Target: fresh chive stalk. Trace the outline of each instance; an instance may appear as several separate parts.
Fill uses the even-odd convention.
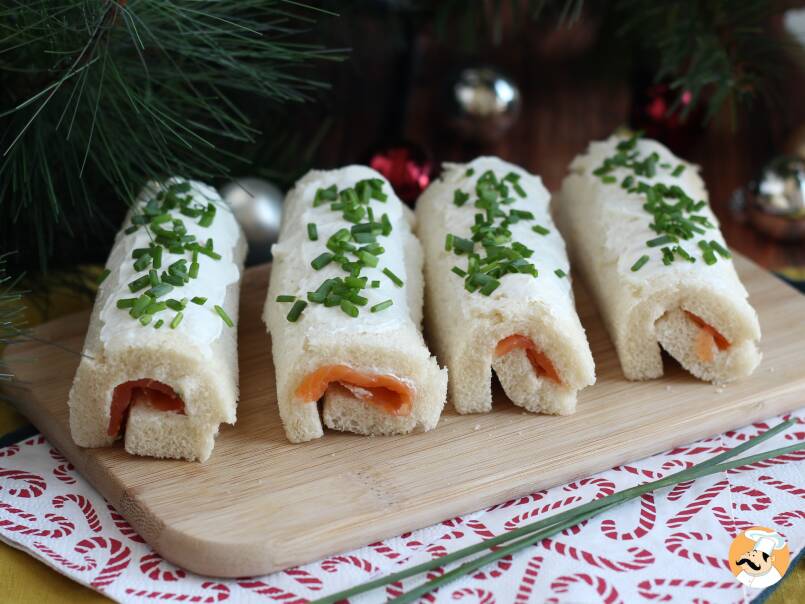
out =
[[[332,604],[392,583],[441,567],[483,551],[498,548],[488,554],[463,565],[404,594],[391,602],[410,602],[446,583],[469,573],[504,556],[510,555],[625,502],[633,500],[646,493],[704,476],[718,473],[766,460],[795,451],[805,449],[805,443],[800,443],[731,461],[727,461],[794,425],[793,421],[788,420],[745,442],[708,460],[676,473],[651,482],[638,485],[553,515],[546,519],[537,521],[421,564],[373,580],[311,602],[311,604]],[[506,542],[510,545],[497,547]]]
[[[214,305],[214,309],[224,322],[230,328],[234,327],[234,323],[224,309],[219,305]]]

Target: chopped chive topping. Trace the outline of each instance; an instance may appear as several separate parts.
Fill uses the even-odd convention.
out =
[[[291,322],[296,322],[303,311],[307,307],[308,303],[302,300],[297,300],[292,307],[287,316],[287,320]]]
[[[455,266],[451,268],[451,271],[460,277],[464,278],[467,274],[467,272],[463,270],[459,267]]]
[[[445,251],[451,251],[453,248],[453,243],[454,237],[452,234],[448,233],[445,238]]]
[[[333,259],[333,254],[325,252],[318,256],[311,262],[311,266],[316,270],[320,270],[330,263]]]
[[[382,272],[393,282],[396,286],[401,287],[403,286],[403,281],[395,274],[388,268],[384,268]]]
[[[219,305],[214,305],[214,309],[224,322],[230,328],[234,327],[234,323],[224,309]]]
[[[566,277],[568,275],[560,268],[554,271],[557,277],[562,278]]]
[[[468,168],[465,173],[465,174],[467,177],[471,177],[474,173],[474,169],[472,168]]]
[[[632,265],[631,270],[633,272],[640,270],[649,260],[649,255],[643,255]]]
[[[464,205],[469,199],[470,195],[467,193],[457,189],[454,193],[454,204],[460,207]]]
[[[208,227],[213,223],[217,210],[214,203],[200,201],[190,193],[191,185],[187,182],[174,182],[162,188],[148,200],[137,207],[131,218],[131,225],[123,230],[126,235],[134,234],[141,227],[145,228],[151,241],[148,247],[138,248],[132,251],[133,267],[138,272],[148,271],[127,285],[131,291],[136,292],[148,288],[145,294],[137,298],[117,300],[118,308],[129,309],[129,314],[144,325],[148,324],[155,315],[168,309],[179,311],[170,324],[174,328],[182,319],[182,310],[186,307],[187,299],[156,301],[161,297],[197,278],[200,268],[198,261],[199,253],[219,261],[222,255],[214,251],[214,241],[209,237],[203,246],[188,230],[182,216],[194,220],[199,226]],[[183,257],[171,263],[167,270],[160,271],[165,253],[191,257],[190,265],[187,257]],[[165,322],[158,318],[153,327],[158,328]]]
[[[541,225],[534,225],[533,227],[532,225],[532,230],[537,233],[544,236],[550,233],[550,230],[545,227]]]
[[[148,294],[155,298],[158,298],[166,294],[171,292],[173,290],[173,286],[168,283],[159,283],[147,291]]]
[[[100,274],[97,280],[97,282],[99,285],[104,282],[104,280],[108,277],[111,272],[109,269],[104,269]]]
[[[194,296],[191,300],[193,303],[202,306],[206,303],[207,299],[206,297]]]
[[[393,305],[393,300],[388,299],[371,307],[370,310],[373,313],[379,312],[386,309]]]
[[[327,279],[314,291],[306,292],[307,301],[299,300],[294,296],[279,296],[276,301],[296,301],[287,317],[290,322],[298,320],[308,303],[322,304],[327,307],[340,306],[343,312],[351,316],[358,316],[358,307],[368,305],[369,299],[360,293],[368,287],[380,288],[379,280],[370,281],[360,273],[365,269],[378,267],[381,255],[386,251],[379,237],[388,236],[392,231],[392,224],[388,214],[378,212],[373,202],[385,203],[389,197],[383,190],[387,182],[381,179],[371,178],[358,181],[353,186],[340,190],[334,185],[316,190],[312,207],[328,206],[330,211],[337,212],[349,225],[336,231],[323,242],[326,249],[310,263],[313,268],[319,270],[330,264],[340,267],[347,275]],[[308,238],[313,241],[319,240],[315,223],[307,223]]]
[[[691,262],[696,261],[680,243],[672,247],[665,247],[669,244],[692,240],[697,235],[704,235],[705,229],[716,228],[706,216],[698,214],[707,204],[704,200],[694,201],[678,184],[668,185],[662,182],[646,182],[638,177],[653,178],[659,169],[671,171],[672,164],[660,161],[659,153],[653,152],[641,158],[637,143],[643,133],[636,133],[632,137],[617,142],[615,154],[607,158],[592,173],[606,183],[615,183],[615,170],[626,170],[631,172],[622,179],[620,186],[628,192],[638,194],[646,198],[643,208],[651,217],[650,228],[659,236],[646,242],[647,247],[660,247],[663,263],[668,266],[678,258],[684,261]],[[704,241],[698,244],[706,264],[711,265],[717,261],[716,252],[723,256],[716,247]],[[680,163],[670,172],[675,179],[682,175],[686,167],[684,163]]]
[[[121,309],[132,308],[137,299],[135,298],[125,298],[117,300],[116,304],[117,308]]]
[[[344,313],[354,318],[359,315],[359,310],[353,303],[346,299],[342,299],[340,303],[340,307]]]
[[[714,250],[725,259],[728,259],[732,257],[730,252],[719,243],[712,239],[709,243],[710,247]]]
[[[179,325],[181,322],[183,318],[183,311],[182,313],[181,311],[177,313],[173,319],[170,324],[170,328],[172,329],[176,329]]]
[[[150,283],[148,275],[144,275],[135,280],[131,282],[128,286],[131,292],[134,293],[147,287]]]
[[[672,236],[664,235],[653,239],[646,242],[647,247],[657,247],[665,245],[669,243],[675,242],[675,240]]]

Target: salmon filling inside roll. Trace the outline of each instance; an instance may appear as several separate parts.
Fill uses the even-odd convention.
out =
[[[547,355],[540,351],[529,337],[518,334],[506,337],[497,344],[495,351],[495,356],[502,356],[516,349],[524,349],[528,358],[532,365],[537,376],[541,377],[545,377],[559,384],[562,383],[560,378],[553,364]]]
[[[697,337],[695,346],[697,355],[702,362],[711,363],[714,358],[714,346],[722,351],[728,349],[731,344],[727,339],[714,328],[699,317],[689,311],[685,310],[686,315],[699,329],[699,333]]]
[[[116,436],[120,431],[126,413],[131,405],[146,404],[158,410],[174,412],[184,415],[184,403],[177,393],[169,386],[156,380],[146,379],[140,379],[126,382],[115,387],[113,394],[108,432],[109,436]]]
[[[339,383],[348,390],[358,399],[373,405],[391,415],[398,416],[408,416],[411,412],[414,392],[412,387],[397,378],[387,375],[368,374],[357,371],[345,365],[326,365],[311,373],[304,379],[295,392],[296,397],[306,403],[318,401],[325,393],[331,383]]]

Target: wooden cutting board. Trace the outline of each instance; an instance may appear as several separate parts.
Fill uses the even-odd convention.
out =
[[[493,413],[460,417],[448,406],[436,431],[408,436],[369,438],[327,431],[322,439],[296,446],[286,442],[277,411],[269,339],[260,318],[269,274],[268,265],[247,270],[242,288],[240,336],[241,397],[236,427],[223,426],[211,459],[204,464],[131,457],[120,446],[82,450],[72,443],[68,428],[67,396],[78,361],[88,320],[88,312],[45,324],[35,332],[38,337],[56,342],[60,347],[33,342],[13,346],[5,356],[22,383],[11,395],[20,401],[21,410],[162,556],[174,563],[201,574],[228,577],[266,573],[308,562],[586,475],[796,408],[805,402],[805,297],[744,258],[736,258],[736,266],[760,315],[764,361],[752,377],[723,389],[695,380],[668,360],[665,379],[635,384],[624,380],[611,344],[586,293],[577,290],[577,301],[596,361],[598,384],[581,392],[577,414],[563,417],[528,415],[498,392]]]

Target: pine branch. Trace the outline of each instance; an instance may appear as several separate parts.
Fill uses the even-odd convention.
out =
[[[254,148],[262,135],[253,125],[256,116],[272,107],[305,101],[325,86],[305,74],[311,63],[341,59],[344,54],[305,42],[305,35],[323,11],[297,2],[278,0],[241,0],[237,2],[152,0],[37,0],[0,4],[0,239],[6,247],[26,250],[22,263],[46,269],[66,237],[69,243],[115,232],[117,213],[108,208],[130,203],[145,179],[170,174],[212,180],[223,178],[245,159],[231,151]],[[267,135],[281,139],[290,128],[279,118]]]
[[[16,290],[20,279],[9,276],[6,269],[7,259],[10,254],[0,254],[0,353],[2,353],[2,348],[16,340],[22,334],[23,316],[22,293]],[[13,376],[6,368],[0,355],[0,381],[10,380]]]
[[[618,0],[615,10],[622,25],[620,33],[633,39],[641,50],[652,54],[656,63],[656,81],[668,81],[678,95],[676,109],[681,105],[683,95],[689,94],[691,101],[682,107],[684,118],[699,104],[706,106],[706,120],[711,119],[726,109],[735,125],[738,111],[759,96],[766,97],[780,75],[779,67],[785,42],[770,35],[765,26],[772,15],[773,4],[764,0],[749,0],[738,2],[727,0],[677,0],[661,3],[647,3],[640,0]]]

